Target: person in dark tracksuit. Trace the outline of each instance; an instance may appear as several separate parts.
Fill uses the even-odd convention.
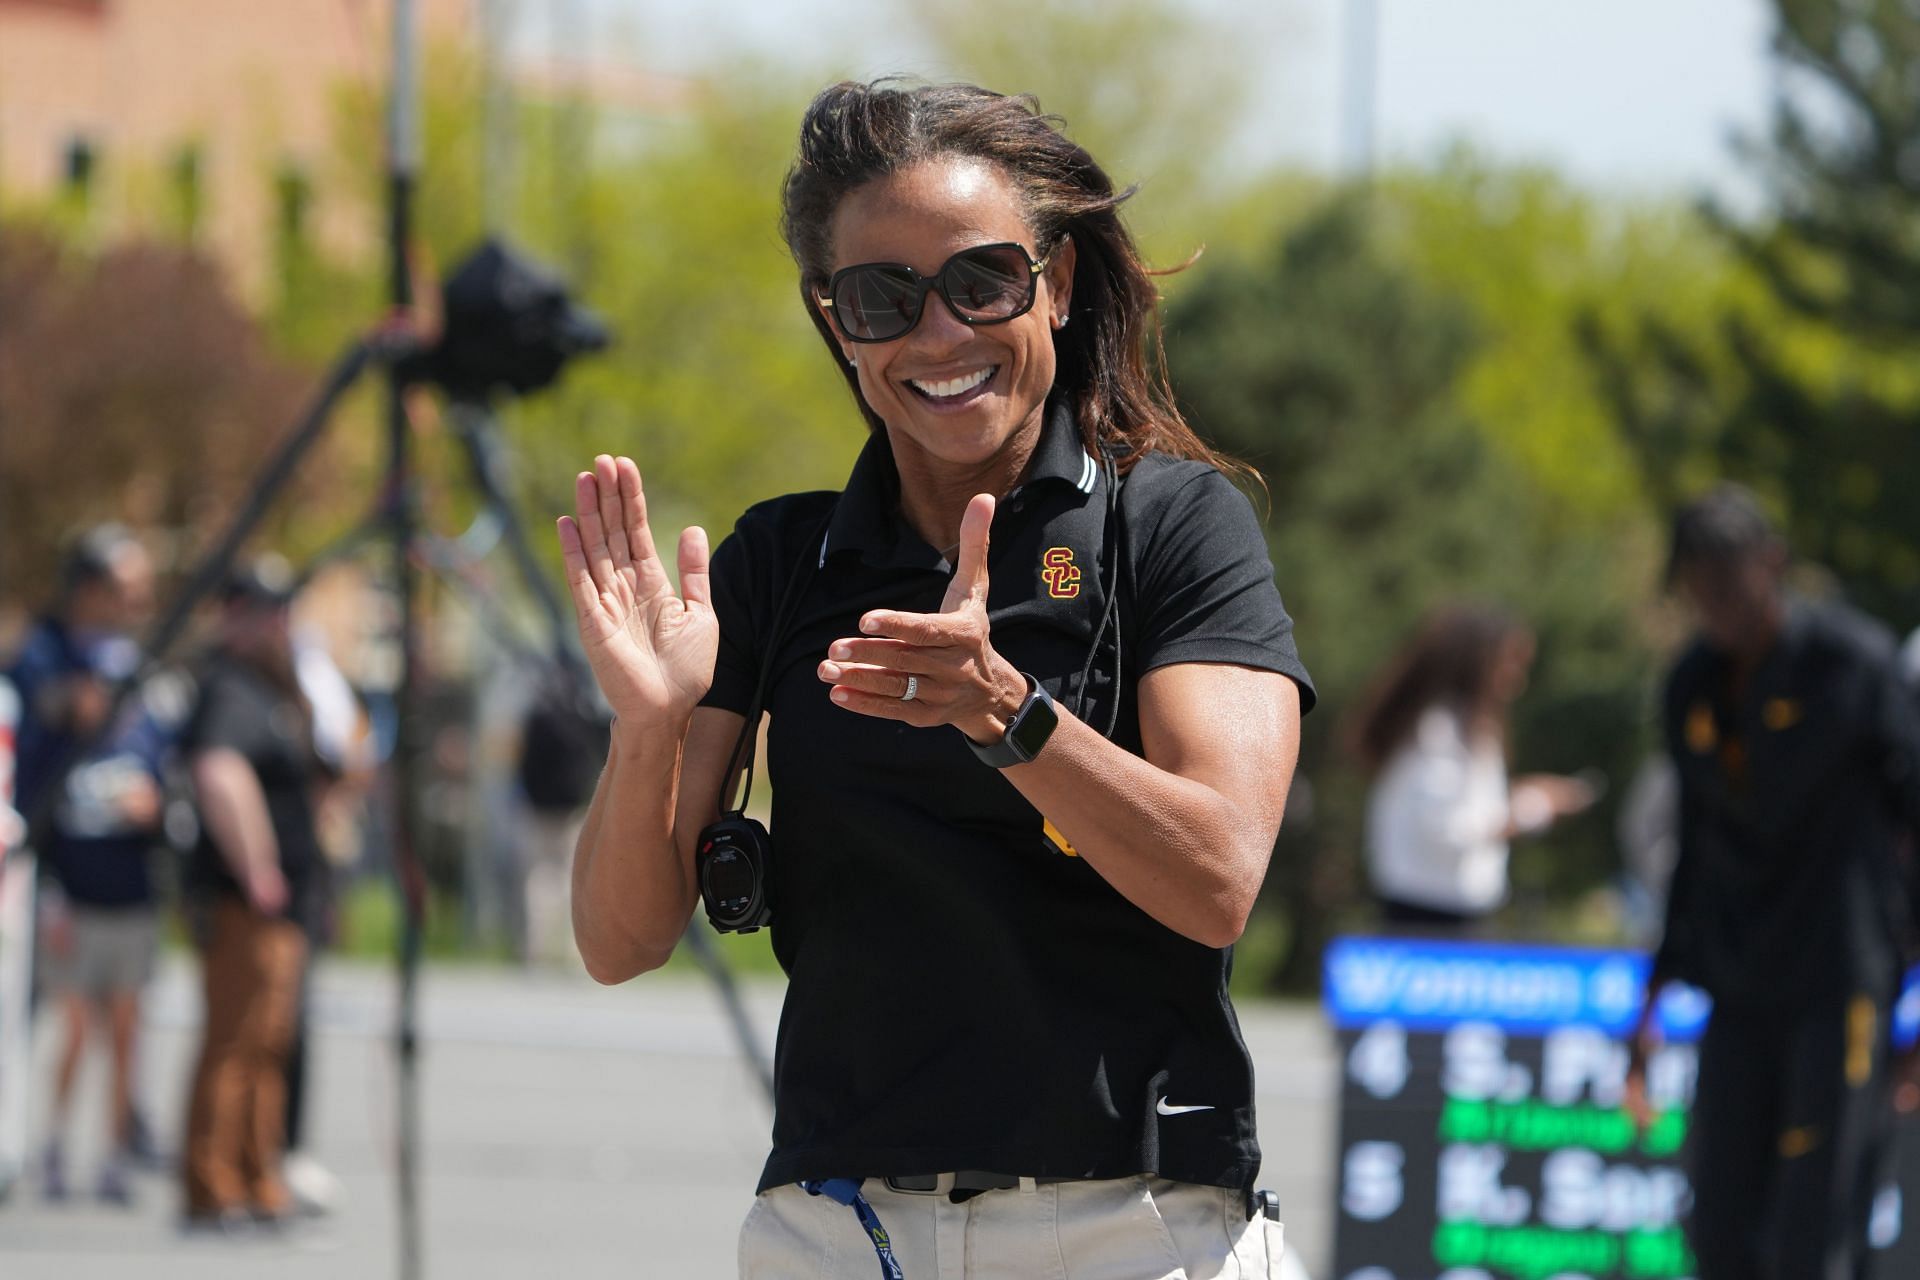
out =
[[[1644,1098],[1644,1062],[1658,990],[1675,979],[1702,987],[1715,1003],[1701,1049],[1691,1130],[1694,1201],[1689,1230],[1701,1280],[1860,1280],[1868,1264],[1866,1230],[1876,1168],[1891,1127],[1891,1009],[1899,989],[1913,891],[1902,869],[1900,842],[1920,821],[1920,711],[1902,676],[1892,633],[1849,607],[1791,599],[1782,585],[1787,550],[1749,493],[1728,485],[1685,507],[1676,518],[1667,580],[1695,611],[1701,633],[1678,661],[1667,684],[1662,721],[1680,782],[1679,856],[1634,1058],[1630,1096]]]

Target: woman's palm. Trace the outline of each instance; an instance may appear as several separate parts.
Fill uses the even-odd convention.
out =
[[[710,684],[718,640],[718,625],[708,591],[708,549],[704,531],[692,527],[682,534],[678,550],[681,592],[677,595],[654,549],[639,472],[631,459],[602,456],[576,479],[576,516],[559,520],[559,536],[583,646],[602,690],[618,716],[644,720],[689,714]]]

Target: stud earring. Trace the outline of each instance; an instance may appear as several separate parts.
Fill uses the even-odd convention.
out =
[[[848,356],[847,363],[850,367],[857,367],[857,354]]]
[[[1067,326],[1070,316],[1063,314],[1056,317],[1055,322],[1056,329],[1060,329]]]

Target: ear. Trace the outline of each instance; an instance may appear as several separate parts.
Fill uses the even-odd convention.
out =
[[[1077,245],[1070,235],[1062,239],[1049,260],[1043,274],[1047,282],[1052,311],[1049,322],[1052,328],[1058,329],[1063,318],[1069,315],[1075,267]]]
[[[855,345],[847,341],[834,320],[831,309],[823,304],[824,300],[818,292],[810,286],[806,290],[809,303],[813,306],[829,334],[838,348],[842,361],[851,364],[856,353]]]

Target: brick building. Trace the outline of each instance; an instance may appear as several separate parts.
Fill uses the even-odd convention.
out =
[[[378,234],[373,213],[318,179],[330,160],[339,86],[361,80],[378,92],[387,78],[392,5],[385,0],[0,0],[0,207],[66,203],[102,238],[157,225],[188,233],[228,268],[244,295],[258,299],[267,281],[275,228],[291,218],[320,243],[348,254],[368,248]],[[472,39],[475,0],[419,0],[422,42]]]

